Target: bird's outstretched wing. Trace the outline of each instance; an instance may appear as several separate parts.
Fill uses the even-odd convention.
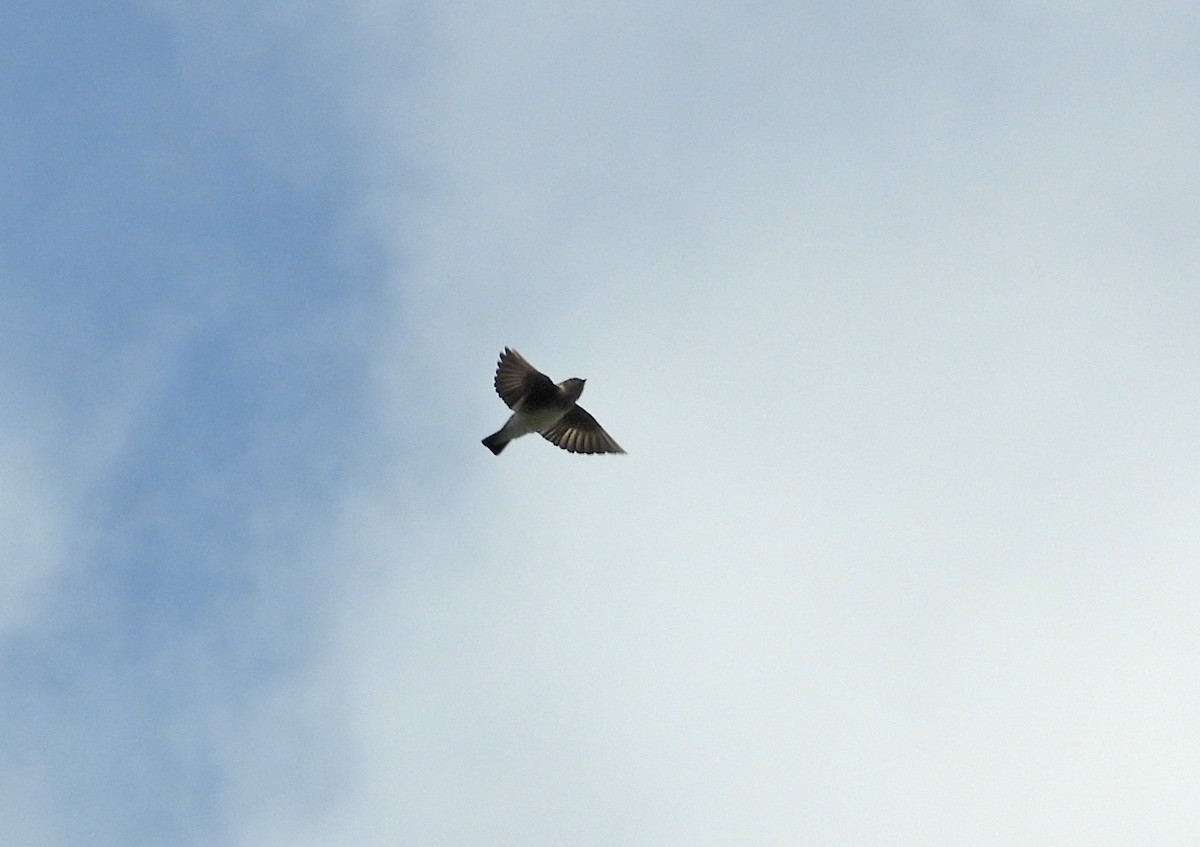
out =
[[[506,347],[499,358],[494,383],[496,392],[510,409],[514,409],[521,400],[542,400],[554,396],[558,390],[550,378],[533,367],[516,351]]]
[[[598,454],[603,453],[626,453],[623,449],[612,439],[591,415],[582,408],[576,405],[561,419],[540,433],[547,439],[557,446],[572,453]]]

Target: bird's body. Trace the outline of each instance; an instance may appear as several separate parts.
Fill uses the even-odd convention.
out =
[[[497,456],[512,439],[536,432],[561,448],[573,453],[621,453],[625,452],[576,401],[583,391],[585,379],[572,378],[556,384],[547,376],[534,368],[514,350],[506,348],[499,358],[494,383],[497,393],[514,413],[500,430],[484,439],[482,443]]]

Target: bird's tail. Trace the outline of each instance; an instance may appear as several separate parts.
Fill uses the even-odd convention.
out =
[[[499,455],[510,441],[504,438],[501,430],[483,439],[482,444],[488,448],[494,455]]]

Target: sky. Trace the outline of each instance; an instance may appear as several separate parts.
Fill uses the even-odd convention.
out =
[[[1194,3],[706,2],[533,3],[12,0],[0,9],[0,785],[0,847],[248,845],[1193,845],[1200,830],[1200,629],[1200,381],[1200,163],[1200,13]],[[531,435],[494,457],[479,443],[508,413],[491,388],[497,354],[508,345],[554,378],[587,377],[583,402],[629,455],[572,456]]]

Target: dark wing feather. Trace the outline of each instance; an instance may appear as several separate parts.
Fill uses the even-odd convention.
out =
[[[516,351],[506,347],[499,359],[494,381],[495,391],[511,410],[524,398],[541,399],[554,396],[557,390],[550,378],[535,369]]]
[[[611,438],[591,415],[582,408],[576,405],[560,420],[541,432],[546,439],[557,446],[572,453],[598,454],[603,453],[626,453],[623,449]]]

